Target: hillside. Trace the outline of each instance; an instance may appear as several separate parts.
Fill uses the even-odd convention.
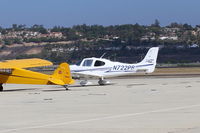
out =
[[[119,25],[111,26],[91,25],[91,26],[83,24],[84,25],[77,25],[70,28],[56,26],[50,29],[46,29],[41,25],[34,25],[31,27],[27,27],[24,25],[18,25],[14,24],[11,28],[4,28],[0,27],[0,59],[26,58],[37,57],[47,59],[58,63],[63,61],[67,61],[73,63],[82,58],[91,56],[100,57],[103,53],[107,53],[106,58],[118,61],[131,62],[135,62],[141,60],[145,54],[148,48],[155,46],[159,46],[160,50],[158,60],[158,62],[163,63],[199,62],[200,58],[200,50],[199,46],[200,42],[200,26],[191,27],[193,26],[186,24],[171,23],[170,25],[163,27],[160,26],[158,21],[155,21],[155,23],[149,26],[147,26],[136,24]]]

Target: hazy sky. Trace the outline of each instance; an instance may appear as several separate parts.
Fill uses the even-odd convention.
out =
[[[195,26],[196,25],[200,24],[200,0],[0,0],[0,26],[5,27],[9,27],[13,24],[25,24],[28,26],[35,24],[41,24],[47,27],[52,27],[56,25],[68,27],[79,24],[87,24],[91,25],[95,24],[104,25],[129,24],[133,24],[138,23],[144,25],[149,25],[153,23],[155,19],[158,19],[163,26],[167,25],[173,22],[183,23],[187,23]]]

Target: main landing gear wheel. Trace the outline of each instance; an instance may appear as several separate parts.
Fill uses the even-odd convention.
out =
[[[3,90],[3,84],[0,84],[0,92],[4,91]]]
[[[110,82],[105,80],[102,78],[100,78],[98,82],[99,85],[105,85],[110,84]]]
[[[69,90],[68,85],[63,85],[63,87],[67,90]]]

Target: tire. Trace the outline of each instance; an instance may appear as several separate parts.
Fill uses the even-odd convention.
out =
[[[3,87],[4,86],[0,85],[0,92],[4,91],[3,90]]]

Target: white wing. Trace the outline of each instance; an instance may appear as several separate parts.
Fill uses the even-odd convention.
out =
[[[79,75],[81,77],[99,77],[97,78],[102,77],[103,77],[103,76],[102,72],[86,71],[82,72],[73,72],[72,75]]]

